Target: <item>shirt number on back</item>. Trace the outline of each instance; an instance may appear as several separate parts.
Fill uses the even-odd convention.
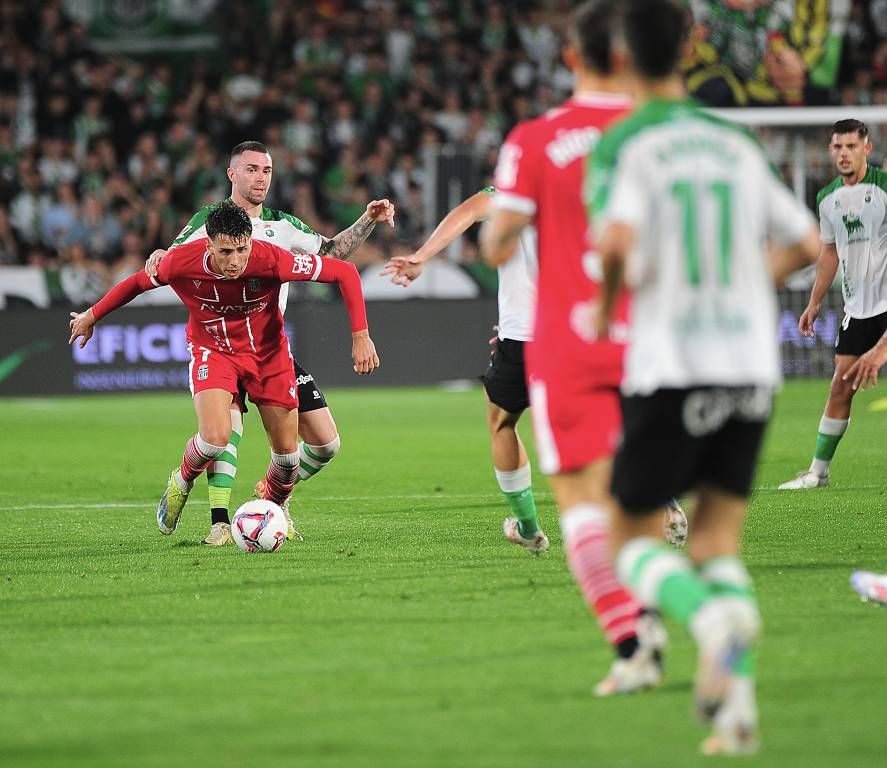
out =
[[[716,265],[719,283],[724,286],[729,285],[732,244],[732,187],[728,182],[714,181],[704,185],[704,195],[699,195],[697,187],[692,181],[680,180],[671,185],[671,193],[681,208],[683,241],[686,260],[686,273],[688,281],[692,286],[700,286],[702,278],[699,215],[701,202],[700,197],[705,197],[706,207],[710,202],[714,202],[716,219],[713,231],[717,239],[716,248]]]

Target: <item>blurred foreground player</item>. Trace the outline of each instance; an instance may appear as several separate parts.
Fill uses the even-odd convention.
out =
[[[634,295],[623,391],[623,438],[613,466],[613,491],[620,507],[612,530],[618,576],[644,604],[657,607],[686,625],[700,648],[695,700],[700,717],[713,721],[713,731],[701,748],[705,754],[754,752],[758,746],[753,649],[761,623],[750,577],[738,553],[750,487],[775,388],[781,379],[774,283],[817,257],[817,234],[811,214],[774,175],[761,148],[745,131],[708,115],[686,97],[677,68],[686,33],[686,12],[671,0],[625,0],[619,61],[629,61],[639,103],[633,114],[604,133],[591,159],[586,188],[604,271],[603,289],[591,318],[596,338],[625,334],[621,312],[623,274]],[[663,544],[658,514],[667,500],[694,489],[698,496],[690,533],[690,559]],[[771,263],[765,243],[777,244]]]
[[[665,640],[662,625],[618,582],[612,569],[609,533],[611,460],[620,432],[621,419],[618,387],[621,379],[624,339],[594,341],[583,328],[588,296],[597,290],[598,273],[593,248],[586,240],[588,222],[581,192],[585,159],[605,127],[631,107],[611,69],[611,40],[619,14],[618,0],[592,0],[574,10],[563,57],[575,76],[574,95],[566,102],[536,119],[517,124],[502,146],[496,170],[494,211],[481,233],[482,254],[488,263],[498,267],[511,259],[524,228],[535,224],[538,241],[538,281],[533,338],[526,346],[526,367],[539,468],[548,475],[559,506],[566,556],[575,579],[617,656],[607,676],[594,688],[597,695],[625,693],[657,685],[661,680],[660,654]],[[620,301],[620,312],[627,313],[627,297]]]

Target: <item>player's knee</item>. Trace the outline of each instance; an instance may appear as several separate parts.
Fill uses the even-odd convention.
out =
[[[203,427],[200,431],[200,435],[203,440],[211,445],[220,446],[227,446],[230,440],[232,429],[220,426]]]
[[[854,396],[855,392],[850,381],[845,381],[841,375],[836,374],[833,378],[830,386],[829,399],[834,403],[849,403]]]
[[[336,436],[330,441],[322,445],[312,445],[308,446],[315,455],[322,458],[332,459],[339,451],[341,446],[340,436],[337,433]]]
[[[506,411],[500,408],[491,409],[488,418],[488,424],[490,432],[493,435],[504,432],[515,432],[517,420],[517,416]]]

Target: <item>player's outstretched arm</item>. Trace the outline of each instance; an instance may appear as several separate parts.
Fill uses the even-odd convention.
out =
[[[814,333],[813,324],[818,316],[824,296],[834,280],[839,264],[837,249],[834,243],[821,243],[818,256],[815,281],[811,291],[811,295],[807,306],[799,320],[799,330],[802,335],[812,337]]]
[[[352,334],[352,354],[354,362],[354,370],[361,375],[369,374],[379,366],[380,362],[373,343],[369,336],[366,308],[360,276],[354,264],[338,260],[326,259],[310,254],[294,254],[277,248],[278,254],[278,268],[281,281],[299,281],[338,282],[349,317]]]
[[[455,207],[444,217],[426,241],[414,253],[407,256],[392,257],[386,264],[380,275],[391,275],[391,282],[406,287],[422,273],[425,263],[446,248],[476,222],[484,220],[490,215],[492,196],[489,192],[478,192]]]
[[[83,348],[92,336],[94,326],[96,322],[109,313],[131,301],[142,293],[159,286],[141,270],[130,276],[113,287],[94,305],[84,312],[79,313],[71,312],[69,344],[73,344],[77,339],[81,339],[79,346]]]
[[[386,199],[372,201],[368,204],[366,212],[348,228],[325,242],[319,249],[319,255],[344,260],[349,259],[369,236],[375,227],[376,223],[384,221],[394,228],[395,205]]]
[[[481,232],[480,241],[481,255],[485,262],[492,267],[498,267],[507,262],[514,254],[519,242],[520,235],[524,228],[532,223],[532,216],[512,210],[500,209],[494,209]]]

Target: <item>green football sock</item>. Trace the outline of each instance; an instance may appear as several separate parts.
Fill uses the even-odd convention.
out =
[[[340,439],[338,434],[331,442],[321,445],[311,445],[304,442],[299,443],[300,462],[296,479],[296,483],[307,481],[324,469],[335,456],[340,448]]]
[[[813,461],[811,465],[811,471],[820,476],[828,474],[830,464],[833,459],[839,443],[849,424],[849,420],[837,419],[823,416],[820,421]]]
[[[675,551],[659,540],[651,537],[638,537],[627,542],[617,555],[616,566],[617,573],[622,583],[628,585],[643,605],[658,608],[688,627],[692,616],[712,595],[710,589],[695,572],[684,555]]]
[[[518,529],[521,536],[529,539],[540,529],[531,482],[531,470],[529,463],[513,471],[503,471],[496,469],[495,473],[501,490],[511,510],[518,521]]]
[[[754,606],[754,611],[758,610],[756,596],[751,578],[743,563],[736,557],[724,556],[711,559],[701,564],[698,570],[700,576],[709,587],[713,595],[720,596],[730,596],[746,600]],[[755,648],[749,648],[744,653],[735,669],[735,674],[747,677],[754,677],[756,669],[756,652]]]
[[[225,449],[210,466],[207,472],[210,509],[229,509],[233,485],[237,470],[237,453],[243,430],[242,420],[233,418],[235,412],[232,411],[232,431],[230,440]]]

